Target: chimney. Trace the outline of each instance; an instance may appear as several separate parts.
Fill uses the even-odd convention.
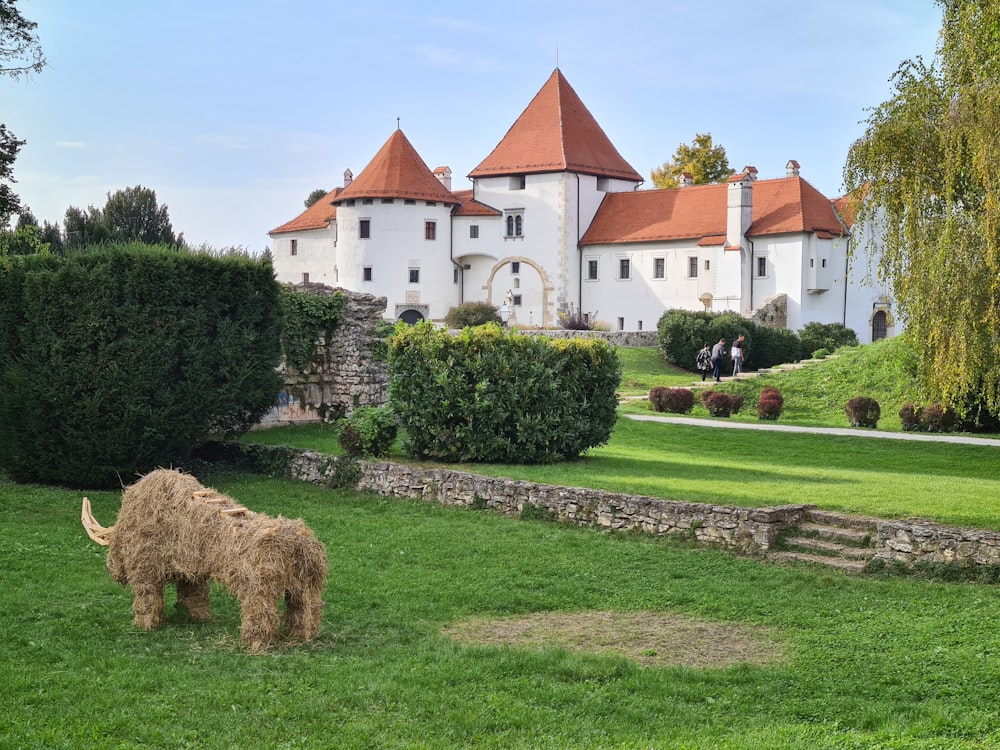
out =
[[[345,169],[343,179],[343,187],[346,188],[352,183],[353,179],[353,175],[352,171],[348,168],[349,169]]]
[[[749,230],[752,222],[752,203],[753,183],[756,178],[756,169],[752,167],[746,167],[743,174],[729,178],[727,196],[727,214],[726,249],[738,249],[743,246],[746,234]]]
[[[449,192],[452,190],[451,183],[452,170],[447,166],[440,166],[435,168],[433,172],[434,176],[439,180],[445,189]]]
[[[800,166],[798,162],[794,160],[789,160],[786,164],[786,177],[795,177],[799,176],[800,172]]]
[[[758,171],[756,167],[750,165],[746,165],[739,176],[746,176],[752,181],[756,181],[758,177]]]
[[[693,185],[693,175],[688,172],[683,172],[680,176],[679,183],[679,187],[689,187]]]

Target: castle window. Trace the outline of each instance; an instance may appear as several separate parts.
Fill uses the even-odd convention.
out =
[[[290,253],[292,256],[296,256],[298,250],[297,239],[292,239],[290,246]]]
[[[415,205],[417,200],[413,199],[404,199],[404,205]]]
[[[698,258],[695,256],[691,256],[689,259],[688,278],[698,278]]]
[[[365,205],[373,205],[373,198],[363,198],[362,200],[362,204]]]
[[[516,295],[512,295],[512,300],[514,307],[518,307],[522,306],[522,295],[518,294]]]
[[[757,277],[767,277],[767,261],[766,257],[757,257]]]
[[[363,281],[368,282],[372,281],[373,275],[371,266],[364,266],[363,269]]]
[[[593,259],[590,260],[588,260],[587,271],[587,280],[598,280],[598,261]]]
[[[509,177],[509,190],[524,190],[526,186],[526,177],[523,175],[517,175]]]
[[[479,239],[479,225],[470,225],[469,230],[469,237],[472,239]]]
[[[626,280],[630,279],[630,259],[626,258],[621,258],[623,259],[619,259],[619,280]]]
[[[302,283],[309,283],[310,279],[309,273],[307,272],[306,272],[302,274]]]
[[[371,234],[370,229],[370,219],[361,219],[359,222],[359,237],[362,239],[370,239]]]
[[[514,238],[523,236],[523,209],[517,209],[505,211],[506,217],[505,221],[506,225],[506,238]]]
[[[436,240],[436,221],[425,221],[425,240]]]
[[[665,258],[654,258],[654,266],[653,277],[657,279],[665,279]]]
[[[511,274],[520,274],[520,262],[516,261],[511,261]]]
[[[390,198],[384,198],[380,200],[382,204],[388,204],[390,205],[394,203],[394,199]]]
[[[414,284],[419,283],[420,272],[420,268],[409,268],[409,283]]]

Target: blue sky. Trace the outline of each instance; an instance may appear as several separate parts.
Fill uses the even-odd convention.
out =
[[[802,176],[830,198],[841,194],[843,165],[849,145],[862,134],[866,110],[889,98],[891,76],[904,58],[933,57],[941,14],[932,0],[754,0],[653,1],[509,0],[503,4],[382,2],[178,0],[156,4],[126,0],[19,0],[23,15],[36,22],[49,68],[27,81],[0,80],[0,121],[27,143],[14,166],[15,190],[39,220],[61,223],[68,207],[104,206],[108,192],[140,184],[153,190],[189,243],[260,250],[271,245],[267,232],[297,215],[311,190],[339,185],[346,167],[358,174],[396,128],[396,121],[430,168],[447,164],[454,172],[453,189],[471,187],[465,176],[492,150],[557,65],[627,161],[643,176],[670,158],[678,146],[707,131],[726,150],[732,168],[755,165],[761,178],[780,177],[789,158],[800,162]]]

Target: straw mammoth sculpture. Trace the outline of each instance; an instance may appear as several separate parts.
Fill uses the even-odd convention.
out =
[[[238,599],[242,614],[241,645],[252,652],[267,649],[277,637],[281,618],[278,601],[285,600],[284,621],[291,639],[308,640],[317,635],[322,609],[322,596],[327,573],[327,561],[324,547],[301,520],[275,518],[252,512],[231,498],[199,483],[193,476],[175,470],[157,469],[124,490],[117,524],[105,529],[94,520],[88,499],[83,499],[82,521],[91,539],[109,547],[106,564],[110,577],[133,590],[134,625],[150,631],[164,621],[164,586],[169,583],[176,587],[177,603],[194,620],[210,620],[209,581],[214,579],[227,587]]]

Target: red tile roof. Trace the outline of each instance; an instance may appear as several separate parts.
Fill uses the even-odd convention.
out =
[[[270,231],[269,235],[325,228],[336,218],[336,207],[332,204],[343,188],[336,187],[294,219]]]
[[[453,204],[460,203],[433,174],[402,132],[397,129],[364,169],[340,194],[336,199],[338,203],[348,199],[365,198],[397,198],[435,201]]]
[[[454,216],[502,216],[502,212],[485,204],[473,199],[473,190],[467,189],[458,191],[453,191],[452,195],[462,204],[452,212]]]
[[[726,234],[728,184],[721,183],[664,190],[651,190],[607,194],[590,226],[581,241],[583,245],[693,239],[704,245],[722,243]],[[779,179],[754,181],[752,189],[752,223],[748,237],[757,237],[787,233],[813,232],[839,236],[846,233],[830,201],[800,176]]]
[[[564,171],[643,182],[642,178],[621,156],[577,94],[557,68],[525,109],[490,155],[470,173],[469,177],[482,177]]]

